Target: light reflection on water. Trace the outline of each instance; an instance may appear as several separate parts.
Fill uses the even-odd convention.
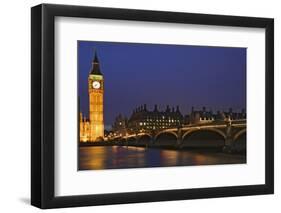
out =
[[[233,164],[246,163],[246,157],[241,155],[233,155],[215,152],[204,152],[184,150],[168,150],[137,147],[105,146],[91,146],[87,147],[79,147],[79,170],[93,170],[102,169],[133,168],[154,167],[177,166],[204,165],[229,164]]]

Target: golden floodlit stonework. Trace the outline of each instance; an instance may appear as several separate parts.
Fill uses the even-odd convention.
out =
[[[103,107],[104,85],[104,81],[102,73],[100,71],[99,62],[96,53],[95,57],[92,63],[93,64],[92,68],[88,77],[88,84],[89,106],[89,119],[86,119],[80,111],[80,142],[91,142],[102,141],[104,137],[104,124]]]

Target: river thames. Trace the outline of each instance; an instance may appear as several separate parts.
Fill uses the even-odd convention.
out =
[[[228,154],[216,151],[205,150],[175,150],[163,149],[126,146],[88,146],[86,147],[79,147],[79,154],[78,158],[79,164],[79,170],[91,170],[110,169],[133,168],[161,167],[178,166],[212,165],[225,164],[242,164],[246,163],[246,155],[238,155]]]

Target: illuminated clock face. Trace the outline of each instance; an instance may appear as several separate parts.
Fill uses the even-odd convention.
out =
[[[100,86],[100,82],[96,81],[94,81],[92,85],[94,89],[99,89],[101,85]]]

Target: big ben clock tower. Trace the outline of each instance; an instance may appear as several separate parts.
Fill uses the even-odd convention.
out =
[[[95,55],[94,59],[92,63],[92,68],[89,75],[88,80],[89,102],[89,109],[90,131],[90,141],[93,142],[98,141],[103,139],[104,135],[104,126],[103,105],[104,83],[104,81],[103,76],[100,70],[100,68],[98,58],[96,52]]]

